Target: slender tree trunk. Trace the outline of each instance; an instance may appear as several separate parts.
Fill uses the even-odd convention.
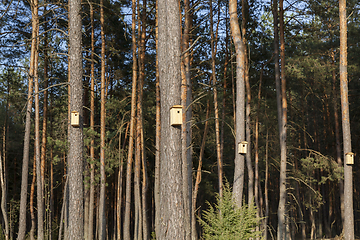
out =
[[[159,73],[158,60],[158,54],[156,54],[156,110],[156,140],[155,145],[156,149],[155,156],[155,171],[154,190],[155,212],[155,231],[157,234],[160,228],[160,150],[160,142],[161,134],[160,136],[161,130],[161,118],[160,111],[161,113],[160,98]],[[156,26],[158,26],[158,0],[156,3]],[[156,50],[158,53],[158,27],[156,27]]]
[[[215,37],[213,29],[213,11],[212,0],[209,1],[210,13],[210,24],[211,46],[211,53],[212,57],[211,61],[212,71],[212,76],[211,74],[213,89],[214,99],[215,121],[216,144],[217,161],[218,169],[218,174],[219,194],[221,198],[223,194],[223,162],[221,158],[220,132],[219,118],[218,99],[216,83],[217,83],[216,74],[215,64],[217,48],[216,46],[217,42],[217,39],[218,31],[216,31],[216,37]],[[219,24],[219,20],[217,24],[217,30],[219,25]]]
[[[340,91],[341,101],[342,119],[343,141],[343,147],[344,159],[347,153],[351,152],[351,138],[350,125],[349,112],[348,91],[347,68],[347,28],[346,5],[346,0],[340,0],[339,3],[340,25]],[[344,162],[344,225],[344,239],[348,240],[355,239],[354,232],[354,223],[353,200],[353,188],[352,165],[348,165],[345,160]]]
[[[34,155],[33,168],[33,174],[31,186],[30,191],[30,211],[31,221],[30,238],[31,240],[35,240],[35,239],[36,221],[34,209],[34,194],[35,190],[36,174],[36,160]]]
[[[228,18],[226,18],[225,21],[226,28],[225,45],[225,60],[224,64],[223,83],[223,90],[222,109],[222,115],[221,120],[222,118],[220,133],[221,133],[220,138],[221,158],[224,162],[224,136],[225,115],[226,104],[227,92],[227,81],[228,75],[229,55],[229,50],[228,52],[229,44],[229,33],[228,22]]]
[[[42,183],[43,182],[41,169],[40,148],[40,121],[39,90],[38,67],[37,68],[38,59],[38,55],[36,55],[35,58],[34,74],[35,100],[35,130],[34,128],[35,134],[35,151],[36,161],[37,169],[36,167],[37,174],[36,172],[37,178],[37,217],[38,221],[37,225],[37,239],[42,240],[44,239],[44,203]]]
[[[339,167],[342,167],[343,164],[341,156],[341,152],[340,133],[339,125],[338,106],[338,94],[336,90],[336,83],[335,62],[335,54],[332,50],[332,64],[333,68],[334,68],[332,72],[333,84],[332,88],[333,90],[333,100],[334,114],[335,130],[336,150],[336,156],[337,162]],[[344,183],[343,179],[339,179],[340,200],[340,204],[341,218],[343,224],[344,222],[344,217],[345,219],[344,212]]]
[[[267,240],[268,238],[268,232],[267,227],[269,219],[269,204],[268,191],[269,175],[269,171],[268,152],[268,148],[269,142],[268,140],[269,132],[267,128],[266,136],[265,155],[265,185],[264,189],[265,195],[265,214],[264,219],[265,217],[264,224],[264,239]]]
[[[181,127],[175,126],[170,126],[170,107],[181,104],[181,58],[180,21],[179,6],[177,0],[158,0],[159,14],[159,45],[158,50],[160,87],[161,97],[161,129],[160,158],[167,161],[161,161],[160,172],[161,181],[160,186],[160,227],[156,233],[157,239],[161,240],[170,239],[186,239],[185,211],[184,207],[183,178],[180,177],[183,171],[181,159]]]
[[[243,14],[242,21],[242,37],[244,48],[245,59],[244,76],[246,91],[246,98],[245,115],[245,119],[246,139],[248,146],[246,154],[246,162],[248,171],[248,201],[249,205],[253,205],[254,191],[254,172],[252,167],[251,156],[251,121],[250,117],[251,109],[251,91],[249,79],[249,65],[248,54],[246,48],[247,44],[246,31],[247,21],[246,16],[247,2],[246,0],[242,0],[242,16]]]
[[[1,194],[1,208],[3,219],[4,227],[5,227],[4,231],[5,239],[7,240],[11,238],[10,231],[11,226],[9,226],[9,220],[7,208],[7,195],[8,191],[7,188],[8,182],[7,171],[7,153],[8,149],[7,148],[8,144],[7,142],[9,134],[9,130],[8,121],[9,117],[8,115],[10,104],[9,100],[9,96],[11,93],[11,88],[9,80],[7,83],[7,92],[8,96],[6,97],[4,122],[2,138],[3,139],[2,146],[2,154],[0,150],[0,172]],[[11,222],[11,215],[10,217],[10,224]],[[11,211],[11,206],[10,209]]]
[[[3,160],[0,152],[0,173],[1,193],[1,210],[4,222],[5,227],[4,231],[5,239],[8,240],[9,238],[9,224],[7,210],[7,205],[6,201],[7,197],[7,184],[6,173],[6,169],[5,158],[3,163]],[[3,149],[3,152],[5,152],[5,149]]]
[[[189,0],[184,0],[184,30],[182,36],[182,44],[181,42],[183,56],[181,64],[181,74],[182,78],[181,95],[181,104],[183,107],[183,116],[182,139],[182,167],[183,185],[185,216],[185,222],[186,240],[192,240],[191,236],[192,234],[191,230],[192,212],[191,208],[192,182],[192,172],[191,174],[192,166],[191,139],[191,123],[192,109],[190,105],[191,101],[192,91],[191,86],[190,63],[190,50],[188,49],[190,40],[189,32],[190,30],[190,5]]]
[[[91,81],[90,92],[90,128],[92,132],[91,140],[90,145],[90,181],[89,198],[88,231],[87,236],[89,240],[93,239],[94,229],[93,231],[94,221],[94,215],[95,181],[95,165],[94,167],[95,156],[94,143],[95,145],[94,135],[94,131],[95,100],[95,90],[94,55],[94,50],[95,52],[94,43],[94,11],[93,6],[94,5],[90,4],[90,8],[91,30],[91,56],[90,77]]]
[[[140,178],[141,164],[140,160],[141,156],[140,135],[140,129],[141,125],[140,120],[142,100],[140,93],[142,89],[143,85],[143,74],[141,67],[142,60],[141,57],[142,53],[141,32],[140,9],[140,5],[139,0],[137,0],[137,8],[138,38],[138,67],[139,71],[137,95],[137,104],[136,102],[137,107],[136,124],[135,143],[134,180],[134,202],[135,208],[134,212],[135,216],[134,229],[134,240],[138,240],[142,239],[142,211],[141,204],[140,183]]]
[[[254,148],[255,152],[255,174],[254,191],[254,195],[255,201],[257,208],[257,217],[259,218],[263,218],[263,211],[262,207],[264,207],[260,203],[262,200],[262,196],[260,199],[259,195],[261,195],[261,190],[259,178],[259,120],[261,101],[261,92],[263,75],[264,67],[273,59],[271,58],[270,60],[263,64],[261,69],[260,72],[259,87],[258,94],[258,101],[256,118],[255,123],[255,144]],[[263,222],[265,221],[265,217],[262,221]],[[263,231],[266,231],[266,228],[264,228]],[[257,230],[259,230],[259,227],[257,227]]]
[[[105,107],[106,99],[105,68],[105,44],[104,21],[104,12],[103,8],[104,1],[100,0],[100,12],[101,34],[101,100],[100,133],[100,176],[101,174],[100,181],[99,218],[99,239],[104,240],[106,237],[106,231],[105,202],[105,186],[106,182],[105,175],[105,133],[106,135],[105,129],[106,109]]]
[[[237,0],[229,0],[230,25],[233,41],[235,46],[236,56],[236,120],[235,128],[236,128],[235,155],[235,170],[234,175],[233,196],[237,206],[241,207],[242,203],[242,199],[244,184],[244,156],[238,153],[238,145],[240,142],[245,140],[245,105],[244,107],[245,97],[244,73],[245,67],[245,50],[241,35],[237,14]]]
[[[132,84],[131,107],[130,130],[129,140],[129,144],[127,162],[126,184],[125,208],[124,225],[123,229],[124,239],[131,239],[130,234],[130,218],[131,196],[131,182],[132,170],[133,152],[134,134],[136,107],[136,96],[137,76],[137,72],[136,43],[135,29],[136,25],[135,16],[136,18],[136,0],[132,0],[132,51],[133,49],[132,55],[133,59],[132,74]]]
[[[280,188],[280,192],[278,210],[278,240],[286,239],[285,214],[286,190],[286,115],[286,108],[285,74],[285,53],[284,42],[283,9],[283,2],[284,1],[280,0],[280,29],[281,51],[281,77],[280,79],[279,56],[279,47],[278,24],[278,13],[277,0],[273,0],[273,5],[274,27],[275,69],[275,73],[276,87],[277,99],[278,117],[279,127],[280,149],[280,182],[279,184]]]
[[[41,163],[42,189],[45,189],[45,178],[46,158],[47,137],[47,122],[48,102],[48,90],[44,90],[43,110],[43,117],[42,128],[41,155],[40,160],[41,158]],[[48,85],[48,61],[46,53],[45,52],[44,65],[44,89],[47,89]]]
[[[50,204],[49,223],[49,239],[53,239],[52,230],[52,225],[55,211],[54,210],[54,178],[53,159],[54,159],[53,152],[53,146],[51,146],[50,153]],[[50,104],[50,109],[52,109],[52,107]],[[52,131],[52,126],[51,128],[51,133]],[[51,123],[51,118],[50,121]]]
[[[138,92],[137,108],[136,127],[136,135],[135,140],[136,144],[135,151],[135,157],[134,180],[134,191],[135,213],[135,218],[134,239],[137,240],[142,239],[142,212],[140,188],[141,161],[142,150],[141,141],[141,128],[142,120],[141,122],[142,114],[142,97],[143,79],[144,73],[140,67],[139,75]],[[140,55],[139,62],[141,63],[142,60]],[[140,45],[140,52],[142,48]]]
[[[62,206],[60,220],[59,232],[58,236],[58,240],[65,239],[69,238],[68,237],[67,227],[66,225],[67,217],[66,208],[68,208],[68,178],[66,178],[64,185],[63,203]],[[62,238],[62,232],[64,228],[64,238]]]
[[[71,65],[70,72],[70,111],[77,111],[80,117],[80,123],[79,127],[69,126],[69,133],[68,137],[69,145],[68,161],[69,195],[69,223],[68,227],[70,240],[74,239],[75,240],[83,239],[84,235],[83,224],[84,220],[83,203],[83,104],[82,69],[81,32],[81,15],[80,17],[81,4],[81,0],[74,0],[69,2],[69,45],[70,43],[69,56]]]
[[[202,175],[202,163],[204,155],[206,140],[207,135],[209,127],[209,120],[208,122],[210,115],[210,102],[208,99],[207,103],[206,116],[204,130],[199,156],[197,172],[196,173],[196,177],[192,199],[192,207],[193,211],[192,216],[192,238],[194,239],[198,239],[198,236],[196,228],[196,208],[196,204],[199,187],[201,181]]]
[[[48,91],[47,89],[49,84],[48,71],[48,50],[47,52],[48,44],[48,38],[47,34],[45,34],[44,45],[45,45],[44,56],[44,86],[45,92],[44,90],[43,111],[42,133],[41,157],[42,185],[42,189],[45,189],[45,179],[46,159],[47,139],[47,135],[48,127],[47,129],[48,111]],[[49,209],[50,205],[49,206],[50,201],[47,202],[48,205],[46,213],[47,213],[48,217],[46,218],[48,222],[47,227],[48,225],[48,236],[51,237],[50,230],[51,232],[51,210]],[[47,29],[47,25],[45,25],[45,30]]]
[[[116,238],[117,240],[121,240],[121,217],[122,199],[122,194],[123,186],[122,188],[123,180],[123,163],[124,165],[123,158],[122,150],[123,148],[121,147],[122,137],[121,139],[122,133],[122,128],[121,126],[119,133],[119,167],[117,189],[117,197],[116,216],[116,225],[117,223],[116,230],[116,234],[117,232]]]
[[[24,143],[23,156],[22,175],[21,186],[20,212],[19,223],[18,240],[24,240],[26,232],[26,211],[27,199],[28,177],[29,154],[31,123],[31,116],[33,97],[32,98],[33,90],[34,72],[35,60],[35,56],[38,55],[37,45],[37,37],[39,32],[38,25],[38,9],[37,0],[31,1],[32,17],[32,40],[31,45],[30,68],[29,73],[28,94],[26,114],[25,127]]]
[[[90,191],[90,175],[91,167],[90,169],[91,160],[86,159],[84,162],[84,237],[85,239],[89,239],[88,235],[89,231],[89,223]],[[84,94],[84,106],[88,106],[89,96],[89,86],[88,86],[91,80],[91,70],[86,67],[86,71],[85,75],[89,75],[90,73],[90,78],[84,78],[86,79],[84,83],[85,88],[84,89],[85,93]],[[89,117],[87,111],[85,111],[84,114],[84,126],[85,124],[89,125],[90,124]],[[90,153],[90,146],[86,148],[86,152]],[[91,58],[91,51],[89,51],[89,58]]]
[[[139,134],[140,146],[139,150],[141,154],[140,155],[140,164],[142,164],[142,174],[143,178],[142,185],[141,204],[141,208],[142,212],[140,212],[142,219],[142,227],[139,233],[142,233],[142,239],[150,239],[149,234],[148,223],[147,210],[147,194],[148,182],[146,164],[144,135],[143,114],[143,88],[145,77],[145,63],[146,43],[145,38],[146,40],[147,15],[146,11],[147,7],[147,1],[145,0],[143,2],[141,18],[141,27],[140,44],[140,53],[139,64],[140,68],[139,77],[139,105]],[[140,183],[140,177],[139,180]]]
[[[281,109],[281,115],[282,121],[281,119],[280,138],[281,155],[280,174],[280,192],[278,212],[278,220],[280,224],[279,228],[281,239],[286,239],[286,231],[285,224],[287,224],[285,220],[286,209],[285,208],[287,191],[286,193],[286,173],[287,165],[286,167],[287,155],[286,143],[287,137],[287,107],[286,90],[285,67],[285,57],[284,22],[284,17],[283,0],[281,0],[279,5],[280,9],[279,23],[280,21],[280,46],[281,68],[281,104],[282,102]]]
[[[149,210],[147,206],[148,183],[147,165],[146,162],[145,148],[144,133],[143,121],[142,119],[141,135],[141,139],[142,157],[141,155],[142,163],[142,173],[143,177],[142,188],[142,198],[141,196],[142,202],[142,216],[143,224],[142,222],[143,230],[143,239],[148,240],[146,239],[150,239],[149,228],[148,218],[148,214],[147,214]]]

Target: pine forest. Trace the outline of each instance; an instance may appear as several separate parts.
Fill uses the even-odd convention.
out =
[[[360,48],[360,2],[355,0],[86,0],[0,0],[0,240],[48,240],[52,239],[119,240],[223,240],[260,239],[269,240],[342,239],[349,240],[360,239],[360,157]]]

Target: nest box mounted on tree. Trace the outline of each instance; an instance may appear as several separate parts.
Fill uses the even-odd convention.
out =
[[[75,127],[79,127],[80,123],[79,114],[80,113],[76,111],[72,111],[71,114],[71,126]]]
[[[175,105],[171,107],[170,112],[170,125],[173,126],[178,126],[182,125],[182,105]]]
[[[238,146],[238,153],[241,154],[246,154],[247,152],[247,148],[248,142],[244,141],[243,141],[239,143]]]
[[[346,164],[350,165],[354,164],[354,153],[350,152],[349,152],[345,154],[345,160]]]

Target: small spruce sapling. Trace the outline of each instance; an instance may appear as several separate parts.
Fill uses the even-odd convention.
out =
[[[199,222],[203,228],[203,239],[220,240],[234,240],[254,238],[261,238],[261,231],[256,231],[256,227],[259,223],[260,219],[256,217],[256,207],[253,205],[249,206],[244,204],[241,208],[237,208],[232,197],[232,191],[227,181],[224,186],[224,190],[222,199],[217,193],[216,202],[214,206],[207,202],[209,206],[208,210],[203,211],[203,219],[199,218]]]

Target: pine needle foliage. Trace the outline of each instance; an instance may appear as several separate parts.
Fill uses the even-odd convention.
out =
[[[216,197],[216,202],[213,207],[208,201],[207,203],[209,206],[208,210],[203,211],[203,219],[199,218],[199,221],[203,228],[203,234],[202,238],[208,240],[240,240],[254,238],[261,238],[261,231],[255,231],[256,227],[259,223],[260,219],[256,217],[256,207],[253,205],[249,206],[244,204],[241,208],[237,208],[232,198],[232,190],[227,182],[224,186],[223,196],[221,199],[218,193]]]

